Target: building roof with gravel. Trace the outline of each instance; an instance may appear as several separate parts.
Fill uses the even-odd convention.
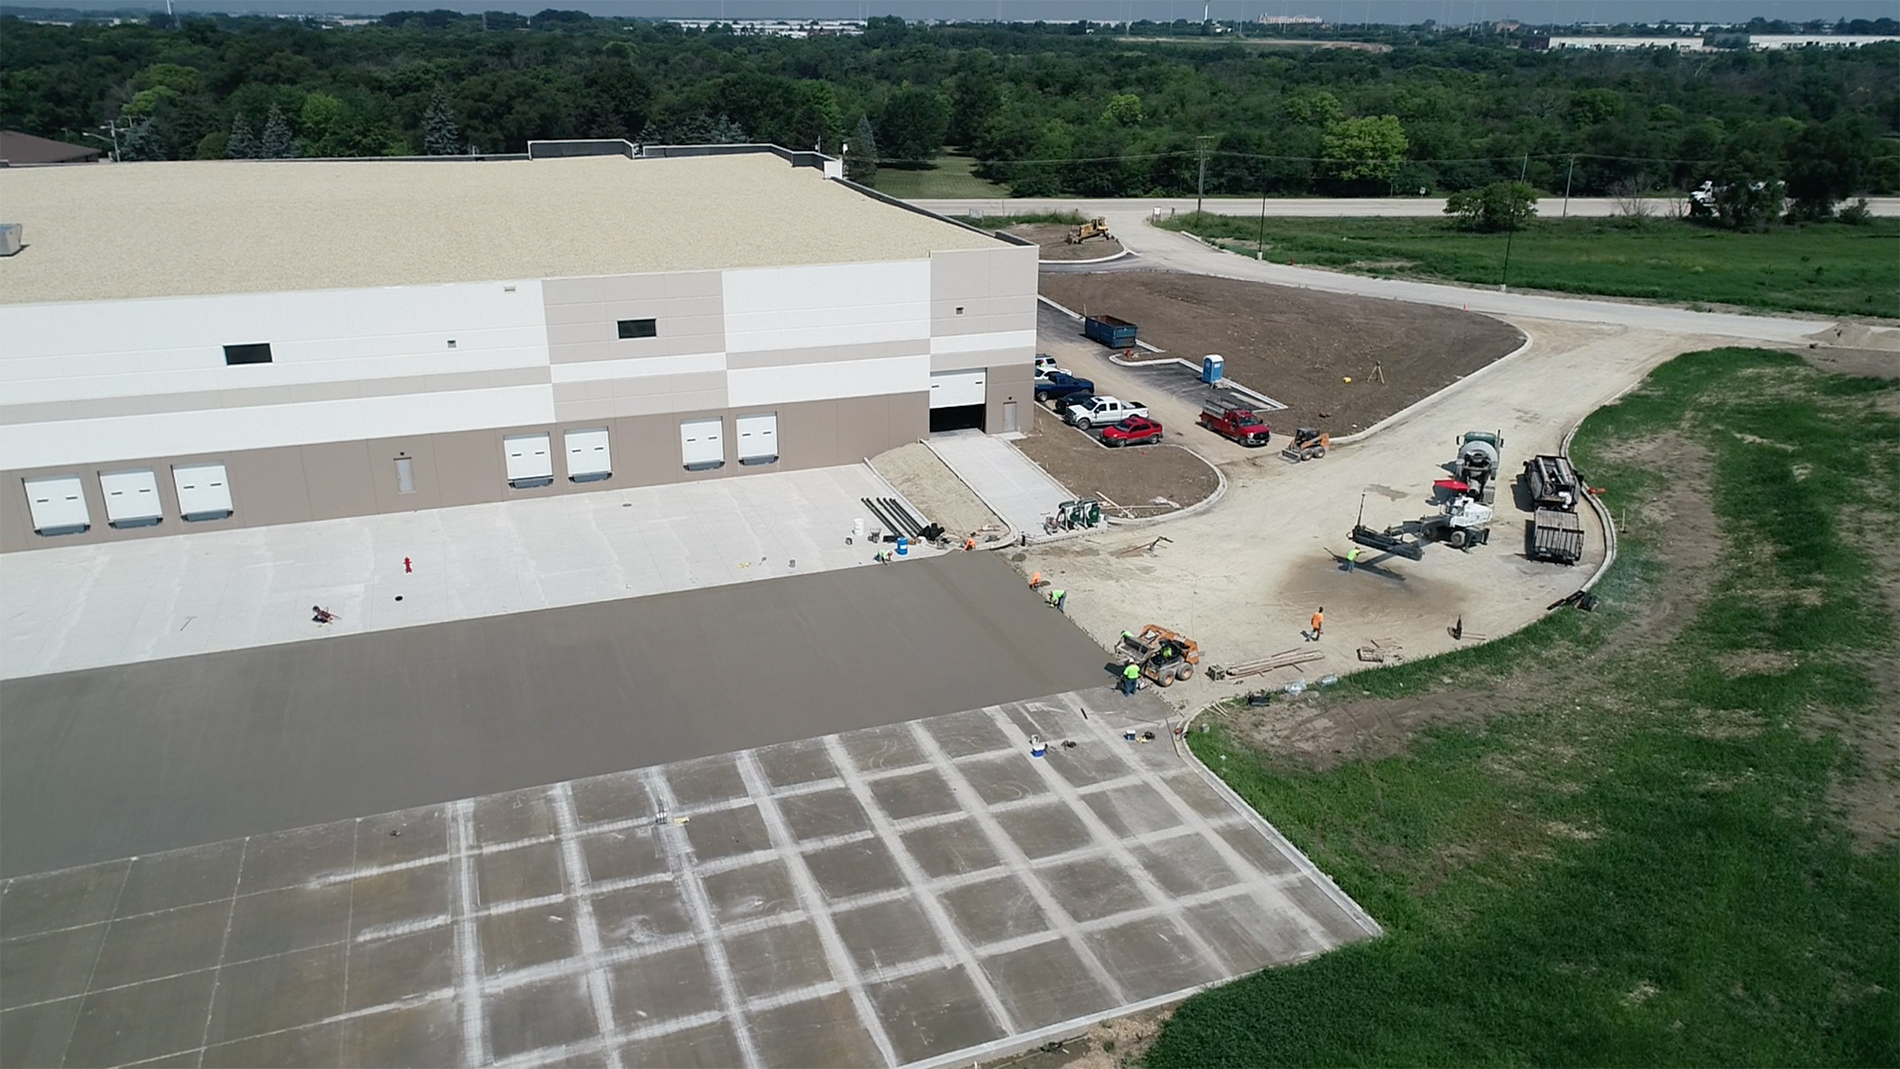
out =
[[[621,156],[467,161],[202,161],[0,170],[0,199],[9,222],[22,222],[25,249],[0,261],[0,303],[31,303],[365,287],[921,259],[936,251],[993,247],[998,239],[884,202],[767,152],[735,155],[629,159]]]

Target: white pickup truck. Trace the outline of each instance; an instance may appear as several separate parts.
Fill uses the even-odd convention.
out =
[[[1090,396],[1077,399],[1063,409],[1064,420],[1082,430],[1087,430],[1092,426],[1112,425],[1130,417],[1147,417],[1149,412],[1146,406],[1138,402],[1125,401],[1109,396]]]

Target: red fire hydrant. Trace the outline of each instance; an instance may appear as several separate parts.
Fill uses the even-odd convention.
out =
[[[411,558],[405,557],[403,561],[404,569],[405,573],[413,573],[413,568]]]

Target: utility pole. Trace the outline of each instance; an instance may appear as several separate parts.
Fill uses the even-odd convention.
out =
[[[1267,199],[1267,193],[1263,187],[1259,225],[1259,232],[1256,256],[1257,261],[1264,259],[1264,241],[1265,215]]]
[[[1511,257],[1512,242],[1516,227],[1516,220],[1512,218],[1510,228],[1507,232],[1507,245],[1501,277],[1500,292],[1508,292],[1508,270]],[[1520,174],[1520,183],[1524,182],[1527,177],[1528,165],[1528,154],[1526,152]]]
[[[1197,135],[1197,156],[1198,160],[1197,197],[1196,215],[1201,213],[1204,194],[1206,154],[1206,144],[1211,135]]]
[[[1566,173],[1566,182],[1563,205],[1562,218],[1567,218],[1567,208],[1571,190],[1571,181],[1574,170],[1574,162],[1575,158],[1573,154],[1569,160]]]

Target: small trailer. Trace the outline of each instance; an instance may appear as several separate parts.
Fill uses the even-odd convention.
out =
[[[1551,509],[1563,511],[1575,511],[1584,490],[1582,479],[1568,459],[1559,455],[1537,455],[1524,463],[1524,481],[1534,507],[1538,509]]]
[[[1581,516],[1577,512],[1550,508],[1537,508],[1530,524],[1527,554],[1532,560],[1548,561],[1570,565],[1582,560],[1584,546],[1584,530]]]
[[[1111,349],[1127,349],[1135,345],[1138,329],[1136,324],[1111,316],[1093,316],[1084,318],[1084,335]]]

